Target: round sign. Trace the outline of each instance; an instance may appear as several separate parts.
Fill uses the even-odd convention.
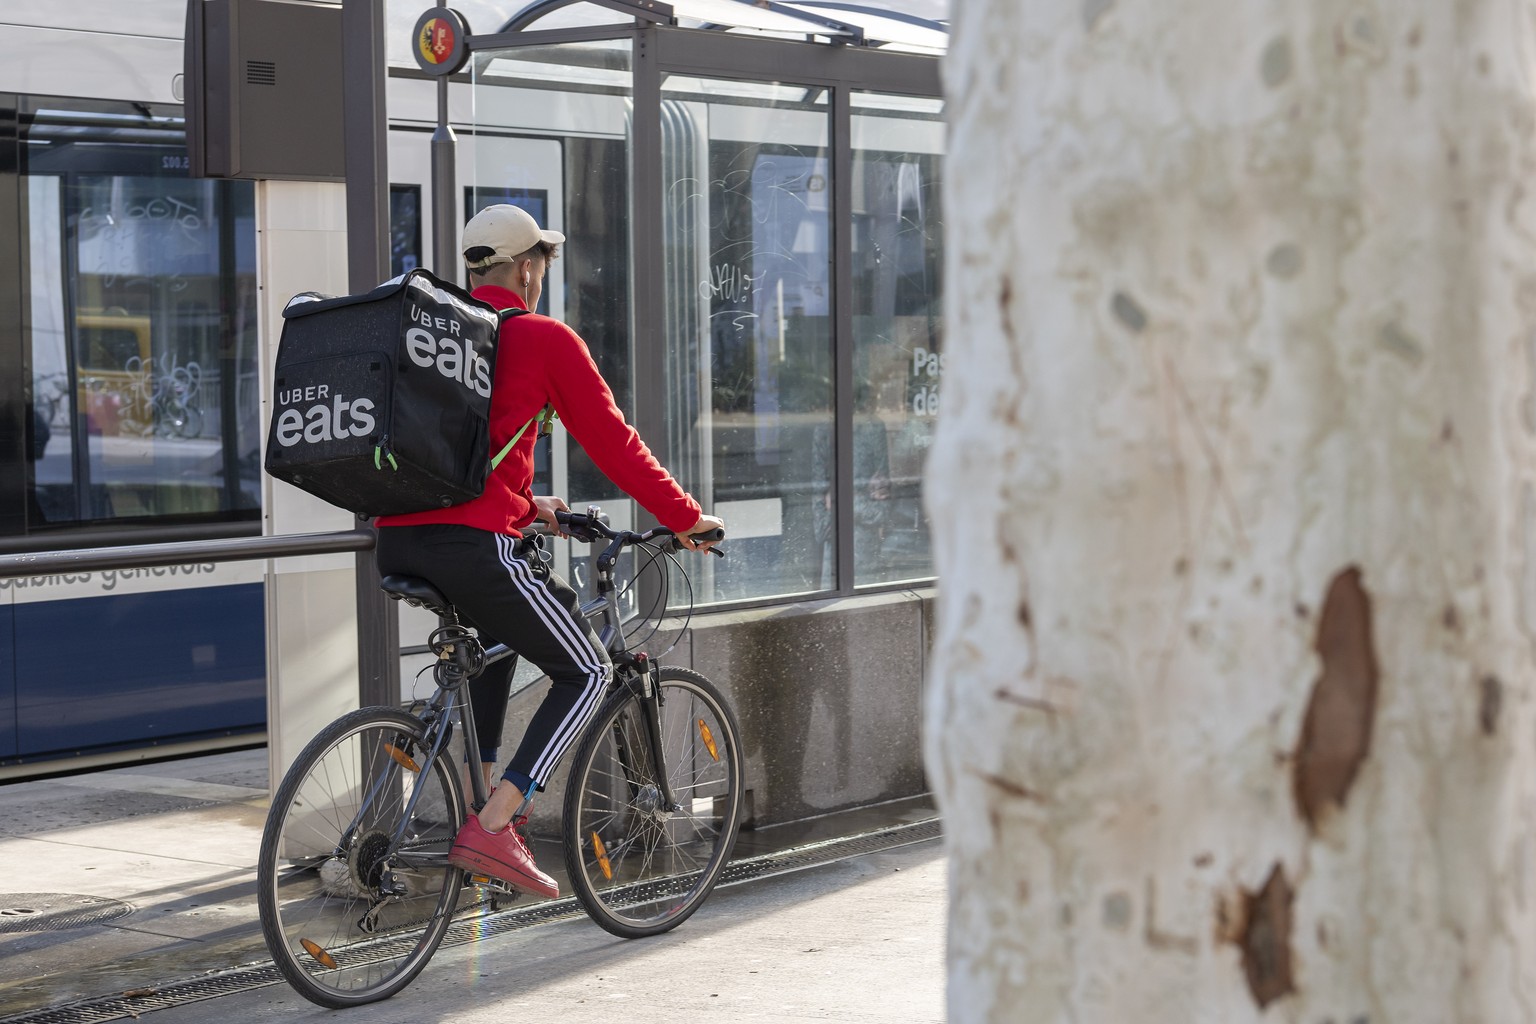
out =
[[[444,7],[434,7],[422,14],[415,26],[412,42],[412,51],[418,65],[427,74],[437,76],[451,75],[462,68],[469,56],[468,39],[471,31],[464,17],[454,10]]]

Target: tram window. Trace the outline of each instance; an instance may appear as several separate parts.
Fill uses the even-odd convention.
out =
[[[389,194],[391,241],[391,276],[399,276],[422,265],[421,188],[415,185],[391,185]]]
[[[515,205],[527,211],[540,226],[547,226],[551,223],[549,217],[549,198],[547,190],[520,188],[492,188],[471,186],[465,188],[465,199],[466,221],[488,206],[502,204]],[[547,316],[550,311],[550,290],[547,286],[541,295],[536,312]]]
[[[15,245],[29,283],[27,320],[12,312],[11,336],[21,338],[31,370],[33,438],[27,453],[27,532],[77,525],[137,522],[199,522],[257,518],[260,506],[259,395],[257,375],[254,191],[249,183],[189,179],[179,111],[105,102],[33,100],[22,116],[21,170],[27,229],[0,245]]]
[[[470,186],[464,189],[464,206],[467,220],[488,206],[500,204],[516,205],[527,211],[539,225],[550,225],[548,192],[541,189],[513,188],[491,188]],[[534,465],[533,488],[536,493],[550,493],[554,490],[551,446],[553,442],[549,436],[541,439],[534,449]],[[546,316],[550,311],[550,289],[547,282],[535,311]]]

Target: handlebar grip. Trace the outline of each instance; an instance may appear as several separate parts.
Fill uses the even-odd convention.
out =
[[[556,522],[574,539],[589,543],[595,543],[599,538],[599,531],[592,528],[592,521],[589,516],[571,511],[556,509],[555,514]]]
[[[717,542],[724,539],[725,533],[724,528],[716,528],[712,530],[687,535],[696,541],[712,541]],[[667,550],[674,551],[685,550],[680,540],[680,535],[675,533],[667,545]],[[717,547],[708,549],[710,553],[723,558],[726,552]]]

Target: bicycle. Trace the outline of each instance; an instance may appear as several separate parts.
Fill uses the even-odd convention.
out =
[[[257,900],[264,936],[281,975],[301,994],[324,1007],[341,1008],[381,1000],[399,992],[421,971],[442,942],[454,913],[499,905],[517,894],[493,879],[465,876],[447,862],[449,848],[467,813],[450,743],[457,723],[463,752],[479,750],[466,682],[489,664],[513,653],[500,644],[486,649],[427,580],[391,575],[381,582],[391,596],[437,613],[439,624],[429,637],[436,692],[408,710],[378,706],[350,712],[323,729],[301,752],[275,792],[260,846]],[[597,596],[581,608],[612,658],[615,673],[600,709],[574,750],[565,791],[561,829],[565,865],[576,900],[598,925],[630,939],[668,931],[694,914],[716,884],[735,843],[743,787],[739,730],[730,707],[709,679],[689,669],[667,666],[630,647],[621,616],[615,564],[626,547],[646,546],[655,560],[678,548],[673,532],[660,527],[641,533],[610,529],[594,505],[584,514],[560,513],[561,527],[579,540],[609,542],[593,562]],[[475,810],[488,796],[482,774],[474,763],[467,773]]]

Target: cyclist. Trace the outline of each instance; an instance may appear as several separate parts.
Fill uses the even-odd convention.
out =
[[[522,429],[511,452],[491,472],[482,496],[449,508],[379,518],[376,560],[381,575],[400,573],[429,579],[483,637],[505,644],[549,675],[551,685],[490,798],[456,835],[449,858],[455,866],[500,878],[521,891],[553,898],[558,884],[538,868],[520,832],[532,800],[596,712],[612,672],[611,660],[579,610],[579,596],[538,557],[537,540],[521,533],[537,519],[556,527],[555,513],[568,507],[561,498],[532,495],[536,429],[523,429],[549,406],[605,474],[694,550],[706,550],[715,543],[690,536],[724,527],[720,519],[707,515],[659,463],[620,412],[584,341],[567,325],[536,313],[546,271],[565,236],[544,229],[522,208],[506,204],[489,206],[470,220],[463,231],[463,252],[475,296],[502,310],[520,308],[531,312],[507,319],[501,328],[490,412],[491,452],[498,452]],[[483,772],[494,771],[516,658],[493,666],[470,683]]]

